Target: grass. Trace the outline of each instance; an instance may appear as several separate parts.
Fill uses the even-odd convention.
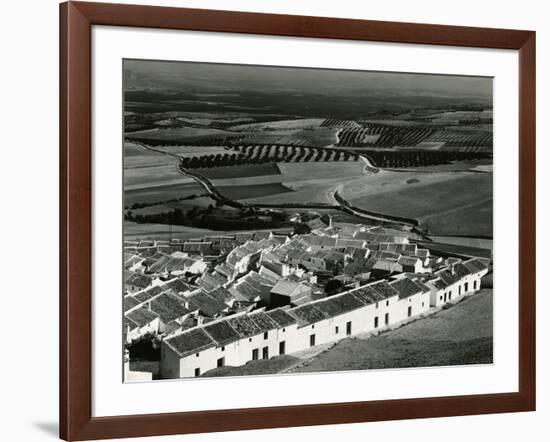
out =
[[[225,167],[218,167],[202,169],[196,169],[197,172],[208,178],[213,179],[238,178],[272,175],[279,175],[282,173],[276,163],[264,163],[262,164],[240,165]]]
[[[453,254],[479,257],[490,258],[492,257],[492,249],[474,247],[462,244],[453,244],[433,242],[426,242],[420,241],[419,245],[432,251],[436,255],[446,256],[447,255],[455,255]]]
[[[416,219],[434,235],[492,236],[492,174],[460,172],[448,172],[424,174],[399,172],[384,172],[378,177],[366,177],[355,185],[344,188],[344,196],[355,206],[376,212]],[[420,182],[411,182],[413,178]]]
[[[292,190],[279,183],[267,183],[269,184],[251,185],[237,186],[221,187],[217,187],[217,190],[223,195],[234,200],[238,200],[261,197],[292,192]],[[284,196],[280,199],[283,200]]]
[[[421,225],[427,227],[431,235],[456,235],[493,237],[493,200],[489,199],[476,204],[456,210],[432,216],[422,221]]]
[[[190,183],[161,185],[154,187],[145,188],[140,188],[132,190],[126,190],[124,193],[124,205],[130,207],[135,203],[152,203],[157,202],[194,195],[200,195],[205,193],[204,188],[200,185],[194,182]]]
[[[262,375],[275,374],[289,367],[298,361],[298,358],[287,355],[282,356],[278,356],[270,359],[253,361],[248,362],[246,365],[237,367],[227,366],[211,370],[203,374],[204,377],[238,376]]]
[[[368,339],[353,338],[343,340],[331,348],[296,368],[291,372],[313,372],[370,369],[484,364],[493,363],[493,338],[492,334],[493,322],[493,303],[492,290],[482,290],[477,294],[462,301],[429,317],[415,321],[400,328]]]

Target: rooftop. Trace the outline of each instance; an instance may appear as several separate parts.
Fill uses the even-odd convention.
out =
[[[178,353],[181,358],[189,354],[198,352],[206,348],[214,346],[216,344],[210,336],[204,332],[203,328],[195,328],[184,331],[184,332],[173,337],[169,338],[164,341]]]

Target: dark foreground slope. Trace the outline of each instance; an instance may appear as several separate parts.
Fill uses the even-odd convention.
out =
[[[366,369],[418,367],[493,363],[493,321],[492,317],[493,305],[493,291],[485,289],[454,306],[443,310],[427,318],[421,319],[395,330],[367,339],[354,338],[343,340],[329,350],[306,362],[291,372],[309,372]]]

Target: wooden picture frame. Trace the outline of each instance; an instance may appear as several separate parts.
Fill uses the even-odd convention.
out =
[[[96,3],[67,2],[60,5],[60,437],[66,440],[114,438],[330,424],[526,411],[535,410],[535,92],[535,32],[524,31],[313,17]],[[92,266],[91,97],[91,25],[99,25],[224,32],[317,38],[506,49],[519,51],[519,242],[519,391],[495,394],[324,404],[124,416],[92,417]]]

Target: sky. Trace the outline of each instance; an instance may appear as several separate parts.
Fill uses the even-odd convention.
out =
[[[409,74],[383,72],[275,67],[205,63],[135,60],[125,60],[126,88],[141,88],[176,89],[193,91],[237,93],[247,90],[251,91],[301,93],[351,94],[357,93],[462,97],[492,98],[492,79],[487,77],[435,75],[421,73]]]

